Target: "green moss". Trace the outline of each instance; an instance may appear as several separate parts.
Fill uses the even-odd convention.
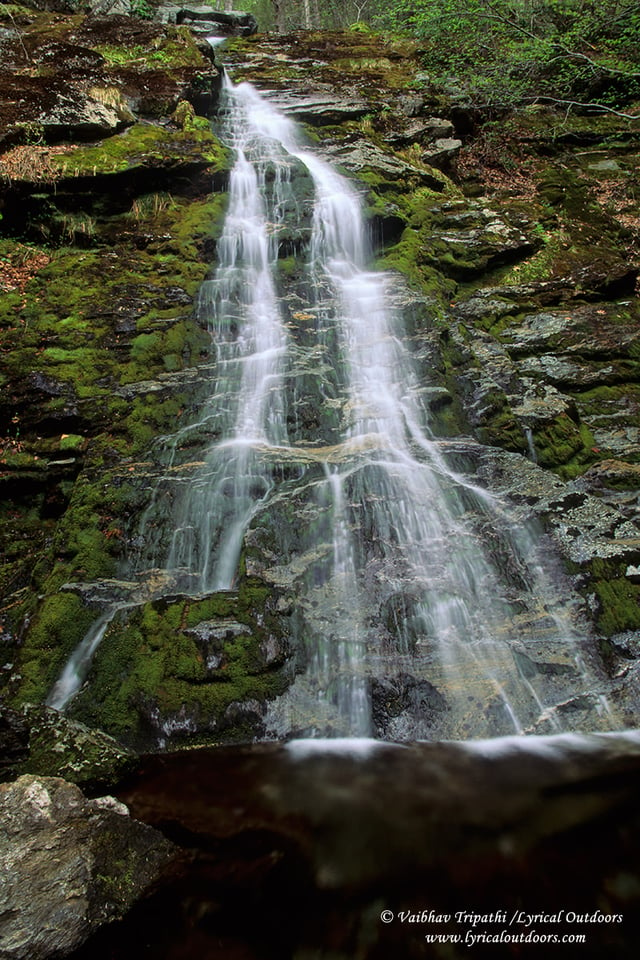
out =
[[[60,451],[77,451],[82,449],[86,444],[86,438],[82,436],[74,434],[68,434],[62,436],[60,440]]]
[[[133,66],[138,71],[155,70],[160,66],[168,70],[191,66],[202,67],[203,57],[188,29],[182,27],[168,28],[166,35],[155,38],[150,46],[136,45],[119,46],[107,44],[98,45],[95,49],[111,64],[118,66]]]
[[[131,405],[127,406],[125,417],[118,427],[118,431],[124,434],[128,439],[127,449],[131,454],[142,455],[148,450],[157,436],[168,433],[175,429],[181,415],[183,398],[179,395],[160,398],[154,391],[136,397]]]
[[[159,359],[162,355],[162,336],[160,332],[150,334],[141,334],[132,341],[130,349],[130,354],[133,361],[143,365],[152,364],[157,366]]]
[[[558,467],[569,462],[579,453],[585,449],[585,436],[579,425],[566,414],[562,414],[553,421],[541,427],[533,428],[533,439],[539,464],[545,467]]]
[[[84,401],[83,416],[94,419],[96,425],[109,422],[110,415],[126,413],[126,408],[113,393],[115,385],[143,380],[193,364],[208,353],[211,336],[193,320],[181,318],[193,310],[189,297],[194,297],[208,269],[201,259],[205,248],[217,234],[225,199],[217,196],[202,201],[166,203],[147,217],[154,220],[163,237],[143,250],[60,251],[30,282],[27,289],[28,299],[22,314],[24,324],[18,328],[5,300],[7,334],[13,345],[6,357],[5,373],[12,382],[22,383],[39,371],[53,389],[40,402],[42,415],[61,413],[70,402]],[[126,331],[136,324],[139,331],[137,339]],[[127,351],[127,339],[132,339],[132,347]]]
[[[38,367],[47,370],[48,375],[52,376],[60,382],[69,384],[77,397],[82,399],[88,397],[95,398],[106,391],[106,387],[100,386],[97,382],[113,372],[113,363],[105,352],[97,348],[75,346],[70,349],[59,347],[48,347],[38,353]]]
[[[46,461],[42,460],[37,456],[19,446],[8,446],[2,450],[0,458],[0,465],[5,469],[11,470],[14,477],[18,474],[22,473],[26,474],[30,472],[45,474],[48,467]]]
[[[632,383],[604,384],[583,391],[574,391],[574,395],[579,401],[582,408],[589,411],[590,416],[600,413],[607,413],[607,405],[611,403],[618,403],[622,400],[628,407],[640,400],[640,385]],[[623,374],[633,373],[625,369]]]
[[[152,239],[145,251],[155,269],[157,279],[162,283],[175,283],[179,277],[182,287],[194,298],[207,272],[203,262],[209,263],[212,243],[220,234],[228,201],[227,193],[213,193],[202,199],[174,199],[160,210],[153,212],[153,194],[149,201],[152,209],[141,215],[139,200],[129,216],[143,230],[151,228],[158,239]]]
[[[98,479],[93,479],[86,470],[74,483],[71,499],[64,514],[58,522],[51,543],[50,561],[41,588],[43,593],[54,593],[64,584],[68,582],[96,580],[114,575],[122,547],[121,538],[122,515],[127,511],[131,493],[126,484],[120,478],[114,483],[110,471],[101,472]]]
[[[438,191],[425,187],[420,188],[407,194],[402,194],[398,199],[399,208],[405,215],[410,226],[416,229],[429,229],[437,216],[439,207],[445,198],[454,199],[460,196],[459,191],[445,175],[438,172],[438,176],[444,183],[444,191]]]
[[[592,144],[594,135],[609,144],[619,138],[624,138],[624,131],[632,132],[635,123],[610,114],[582,114],[575,112],[557,111],[547,106],[535,104],[517,112],[507,121],[510,134],[545,143],[578,134],[586,134]]]
[[[301,270],[298,258],[294,256],[288,256],[290,257],[285,257],[278,260],[278,269],[281,275],[288,278],[296,275]]]
[[[580,476],[594,463],[602,459],[602,454],[597,446],[595,446],[595,441],[592,433],[587,424],[580,422],[579,429],[579,433],[582,443],[581,447],[577,448],[576,453],[565,463],[556,468],[555,471],[562,479],[571,480]]]
[[[435,240],[435,230],[440,215],[439,211],[445,199],[453,199],[460,194],[446,176],[437,171],[438,178],[443,184],[442,191],[423,186],[412,186],[403,182],[390,181],[376,171],[364,171],[359,175],[370,187],[369,211],[378,215],[393,214],[408,223],[398,242],[384,251],[377,264],[382,268],[398,270],[444,306],[450,302],[457,288],[456,277],[468,270],[464,258],[456,255],[450,245]],[[448,264],[451,270],[441,269]]]
[[[70,176],[77,177],[119,173],[138,167],[153,167],[158,165],[199,163],[211,166],[213,172],[229,169],[231,155],[211,130],[209,122],[203,124],[191,123],[179,129],[147,123],[136,123],[123,133],[109,138],[96,145],[80,146],[70,152],[51,157],[51,161],[61,177]]]
[[[201,354],[207,351],[210,345],[210,336],[192,321],[179,321],[171,325],[164,324],[153,332],[142,333],[133,339],[130,350],[130,367],[123,367],[120,373],[121,382],[125,383],[148,378],[151,373],[181,369],[186,365],[196,361]]]
[[[493,413],[488,420],[487,424],[477,428],[476,432],[479,440],[483,443],[516,452],[525,453],[527,449],[527,445],[523,430],[522,425],[514,416],[506,398],[501,392],[496,391],[493,395],[489,395],[483,399],[483,405],[489,410],[493,409]]]
[[[204,599],[168,598],[147,603],[111,624],[96,655],[91,671],[89,691],[74,700],[73,713],[81,719],[133,742],[143,735],[149,710],[166,719],[189,715],[204,730],[217,728],[228,706],[236,701],[255,700],[261,701],[285,691],[287,680],[280,670],[267,666],[260,645],[268,630],[279,628],[268,612],[271,588],[243,579],[237,594],[214,594]],[[193,629],[204,622],[209,624],[218,621],[223,629],[216,647],[219,663],[216,668],[207,668]],[[224,624],[233,622],[234,628],[225,634]]]
[[[0,22],[8,22],[13,23],[13,18],[26,18],[30,19],[34,18],[34,11],[32,8],[16,3],[2,3],[0,6]]]
[[[640,585],[632,583],[624,577],[612,580],[595,583],[595,589],[600,605],[598,616],[598,625],[603,634],[608,637],[616,633],[628,630],[640,630]]]
[[[440,302],[442,311],[455,294],[456,284],[454,280],[447,278],[432,264],[426,261],[423,241],[419,232],[407,228],[403,233],[400,241],[386,250],[378,259],[376,265],[382,269],[396,270],[404,275],[417,287],[428,294],[435,300]]]
[[[540,227],[540,235],[543,245],[531,257],[515,265],[508,268],[506,272],[501,274],[501,282],[505,284],[518,284],[544,281],[563,272],[567,259],[572,257],[576,252],[576,248],[572,246],[570,233],[562,227],[547,231]]]
[[[95,618],[95,614],[73,593],[63,592],[47,596],[40,604],[28,628],[23,646],[20,652],[18,668],[21,678],[16,699],[18,703],[37,703],[44,700],[70,653],[81,640]]]

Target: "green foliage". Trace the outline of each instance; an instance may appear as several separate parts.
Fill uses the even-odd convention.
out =
[[[504,0],[432,0],[418,5],[412,0],[389,0],[376,17],[377,24],[419,37],[425,44],[425,66],[436,80],[447,82],[454,92],[480,106],[502,108],[540,98],[569,105],[577,101],[605,109],[622,108],[640,97],[640,73],[637,69],[637,51],[640,40],[640,8],[627,0]]]
[[[283,32],[302,29],[340,29],[349,28],[354,24],[364,29],[385,5],[378,0],[245,0],[236,8],[253,14],[257,19],[260,31],[275,31]],[[221,10],[222,4],[209,0],[211,6]]]
[[[22,121],[18,122],[13,125],[13,131],[19,143],[32,146],[40,146],[45,143],[44,128],[43,124],[38,121],[31,120],[29,121]]]
[[[152,20],[154,16],[154,10],[150,3],[145,0],[130,0],[129,5],[129,11],[130,15],[146,20]]]

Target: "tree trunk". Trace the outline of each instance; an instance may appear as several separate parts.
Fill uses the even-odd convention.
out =
[[[277,33],[284,33],[286,29],[285,4],[285,0],[272,0],[272,3],[274,10],[276,29]]]

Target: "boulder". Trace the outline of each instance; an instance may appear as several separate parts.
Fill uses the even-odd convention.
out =
[[[135,757],[115,740],[98,730],[94,730],[46,706],[27,706],[20,712],[4,707],[0,713],[0,772],[5,766],[9,774],[32,774],[61,777],[95,793],[109,788],[133,767]]]
[[[290,83],[282,89],[271,91],[269,99],[277,108],[300,122],[306,122],[316,126],[331,124],[339,124],[349,120],[355,120],[365,115],[371,109],[365,100],[355,95],[340,94],[328,84],[315,83],[310,92],[308,85]]]
[[[175,848],[153,829],[130,819],[127,807],[110,796],[88,801],[78,787],[61,779],[25,775],[13,783],[0,786],[0,869],[4,878],[0,893],[0,955],[6,960],[36,960],[64,956],[82,944],[96,928],[125,914],[174,857]]]
[[[422,157],[426,163],[433,165],[442,169],[446,169],[451,166],[452,161],[456,158],[462,147],[462,141],[451,137],[436,139],[433,144],[423,152]]]
[[[426,170],[391,154],[383,152],[378,146],[363,138],[351,142],[332,144],[324,144],[323,153],[343,169],[357,176],[366,171],[371,171],[388,181],[408,179],[437,192],[445,190],[445,180],[437,176],[437,171]]]
[[[227,12],[215,11],[207,7],[199,8],[190,7],[189,9],[181,9],[176,12],[175,23],[187,25],[193,32],[208,35],[213,34],[226,36],[243,37],[250,36],[256,33],[258,28],[258,23],[253,14],[249,13],[234,11]]]
[[[385,141],[394,144],[408,143],[429,141],[434,142],[442,138],[451,138],[454,134],[454,127],[451,121],[435,117],[425,119],[421,118],[407,120],[406,108],[404,104],[400,103],[397,108],[401,119],[398,129],[394,129],[385,137]]]
[[[116,98],[112,104],[106,103],[79,88],[70,87],[64,92],[58,92],[55,102],[38,112],[33,119],[35,123],[41,124],[46,138],[52,140],[71,135],[74,140],[89,140],[109,136],[126,126],[134,122],[134,117],[130,110]]]
[[[535,957],[549,936],[587,935],[574,955],[593,960],[602,955],[635,958],[638,944],[640,739],[637,731],[610,735],[514,737],[485,741],[399,745],[368,740],[305,740],[229,748],[188,751],[146,758],[139,773],[122,792],[135,815],[163,827],[189,846],[194,859],[186,882],[169,882],[144,913],[132,918],[100,952],[97,938],[92,944],[92,960],[124,955],[136,935],[166,958],[295,956],[353,958],[355,937],[360,960],[384,957],[461,959],[470,955],[468,932],[494,937],[487,957]],[[397,684],[384,695],[403,699],[414,694]],[[430,936],[447,937],[445,954],[427,943]],[[536,933],[535,951],[522,950],[532,929]]]
[[[531,253],[536,246],[531,234],[531,222],[519,211],[497,211],[485,202],[454,199],[433,206],[430,212],[431,220],[430,231],[424,235],[424,260],[458,280],[472,279],[497,266],[517,261]]]
[[[133,122],[133,115],[117,90],[107,91],[104,81],[93,84],[70,81],[67,77],[63,82],[57,75],[44,77],[15,76],[8,70],[0,70],[0,80],[5,95],[0,111],[4,129],[0,137],[0,145],[24,142],[25,138],[37,137],[39,141],[51,142],[68,137],[83,141],[109,136]],[[20,112],[16,112],[15,102],[21,102]]]

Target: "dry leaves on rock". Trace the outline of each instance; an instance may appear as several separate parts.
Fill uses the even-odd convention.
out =
[[[5,292],[18,291],[23,294],[27,284],[37,273],[41,269],[49,263],[51,258],[46,252],[36,250],[32,251],[27,247],[19,245],[13,255],[7,258],[0,258],[0,291]]]
[[[44,182],[52,183],[61,177],[60,170],[51,161],[52,156],[68,152],[73,148],[69,146],[63,146],[53,147],[29,144],[13,146],[0,156],[0,175],[9,181]]]

